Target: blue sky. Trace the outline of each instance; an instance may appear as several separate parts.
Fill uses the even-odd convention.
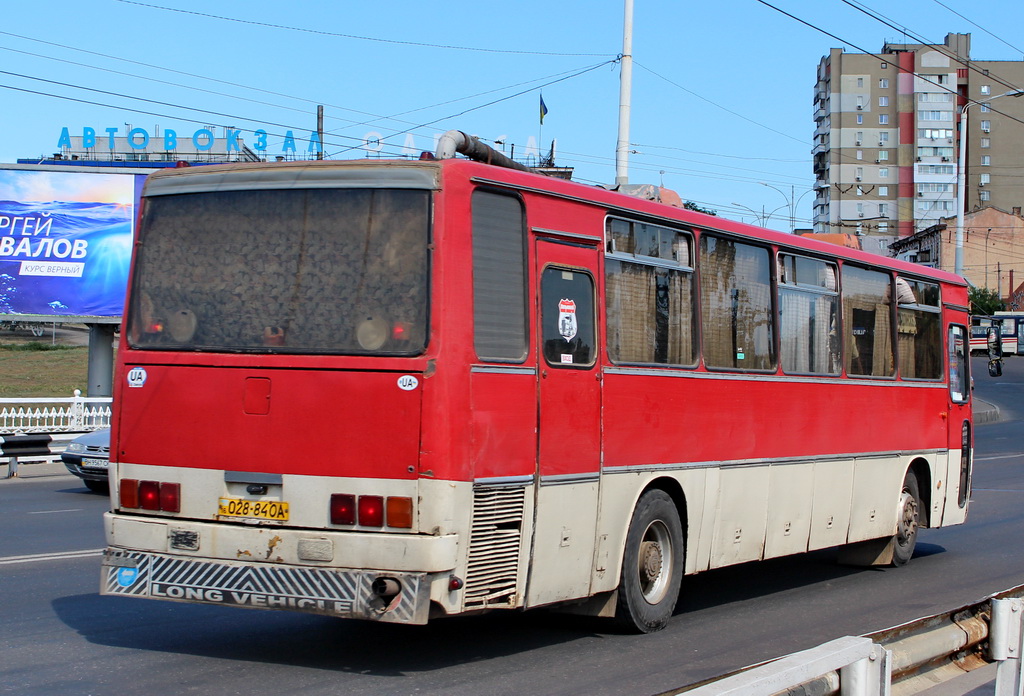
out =
[[[4,0],[0,43],[0,163],[54,153],[63,127],[80,136],[83,128],[169,128],[187,134],[206,125],[238,127],[249,144],[256,128],[269,132],[268,153],[279,150],[288,129],[302,142],[316,126],[316,105],[325,105],[326,151],[334,158],[365,156],[364,140],[381,138],[381,155],[433,149],[435,136],[449,129],[463,129],[520,156],[533,146],[546,151],[556,139],[556,164],[575,167],[577,180],[600,185],[614,182],[622,27],[623,0],[493,2],[484,0],[358,2],[303,0],[287,3],[264,0]],[[711,3],[635,0],[630,182],[662,184],[724,216],[749,221],[767,215],[770,228],[789,230],[789,206],[795,198],[797,227],[810,227],[813,175],[811,170],[812,102],[817,62],[834,47],[879,52],[884,42],[942,42],[948,32],[971,33],[974,60],[1024,60],[1024,39],[1010,31],[1024,25],[1024,2],[1000,0],[966,6],[949,0],[907,0],[897,3],[796,0],[771,1],[778,10],[755,0],[721,0]],[[539,125],[540,91],[550,112]],[[887,25],[856,8],[884,15]]]

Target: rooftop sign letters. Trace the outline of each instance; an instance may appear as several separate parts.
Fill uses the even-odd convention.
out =
[[[224,137],[217,139],[212,128],[206,127],[197,129],[191,133],[157,128],[151,134],[147,129],[138,127],[111,127],[98,129],[87,126],[81,129],[81,135],[72,135],[70,128],[64,126],[56,144],[58,148],[70,150],[102,148],[112,151],[121,149],[125,145],[132,150],[140,152],[173,152],[181,150],[200,153],[213,152],[222,153],[241,152],[245,147],[265,154],[269,147],[268,139],[271,135],[264,129],[255,130],[253,145],[247,146],[242,138],[240,129],[224,128]],[[289,130],[284,134],[280,154],[297,153],[297,141],[293,131]],[[307,152],[314,153],[322,150],[319,134],[313,130],[307,139],[308,145]]]

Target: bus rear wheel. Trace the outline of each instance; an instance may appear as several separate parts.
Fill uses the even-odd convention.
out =
[[[919,526],[919,517],[921,506],[921,500],[917,476],[910,470],[904,480],[897,509],[897,529],[893,539],[893,552],[892,565],[899,566],[907,564],[912,557],[915,550]]]
[[[669,495],[662,490],[651,490],[642,495],[634,511],[626,537],[616,613],[617,622],[627,630],[643,633],[649,633],[664,628],[673,613],[679,593],[683,567],[684,543],[681,524],[677,508]]]

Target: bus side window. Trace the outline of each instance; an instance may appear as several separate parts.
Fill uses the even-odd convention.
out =
[[[938,284],[897,277],[897,349],[899,370],[902,378],[939,380],[942,376],[941,304]]]
[[[966,403],[970,397],[970,380],[969,341],[965,327],[953,325],[949,329],[949,379],[951,400],[956,403]]]
[[[692,256],[692,237],[685,231],[610,217],[607,224],[608,254],[605,259],[605,290],[607,343],[609,356],[615,363],[639,363],[693,366],[697,363],[696,340],[695,284]]]
[[[773,301],[770,274],[770,256],[767,249],[705,234],[700,239],[700,276],[704,358],[707,366],[713,368],[765,370],[774,369],[776,362],[774,343]]]
[[[846,264],[841,268],[842,284],[843,326],[846,372],[853,375],[892,377],[895,366],[892,341],[891,300],[891,277],[888,273],[868,270]]]
[[[479,190],[474,192],[472,200],[473,289],[474,341],[477,356],[482,360],[509,362],[521,362],[526,358],[528,341],[526,283],[525,216],[522,202],[516,197]]]
[[[837,273],[835,264],[815,259],[788,254],[780,254],[778,258],[781,353],[782,368],[787,373],[840,374],[840,350],[838,336],[838,306]]]

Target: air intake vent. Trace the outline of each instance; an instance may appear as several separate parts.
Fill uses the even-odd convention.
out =
[[[512,607],[516,606],[520,594],[518,590],[518,572],[525,502],[525,487],[489,487],[479,486],[474,489],[474,506],[465,591],[464,609]]]

